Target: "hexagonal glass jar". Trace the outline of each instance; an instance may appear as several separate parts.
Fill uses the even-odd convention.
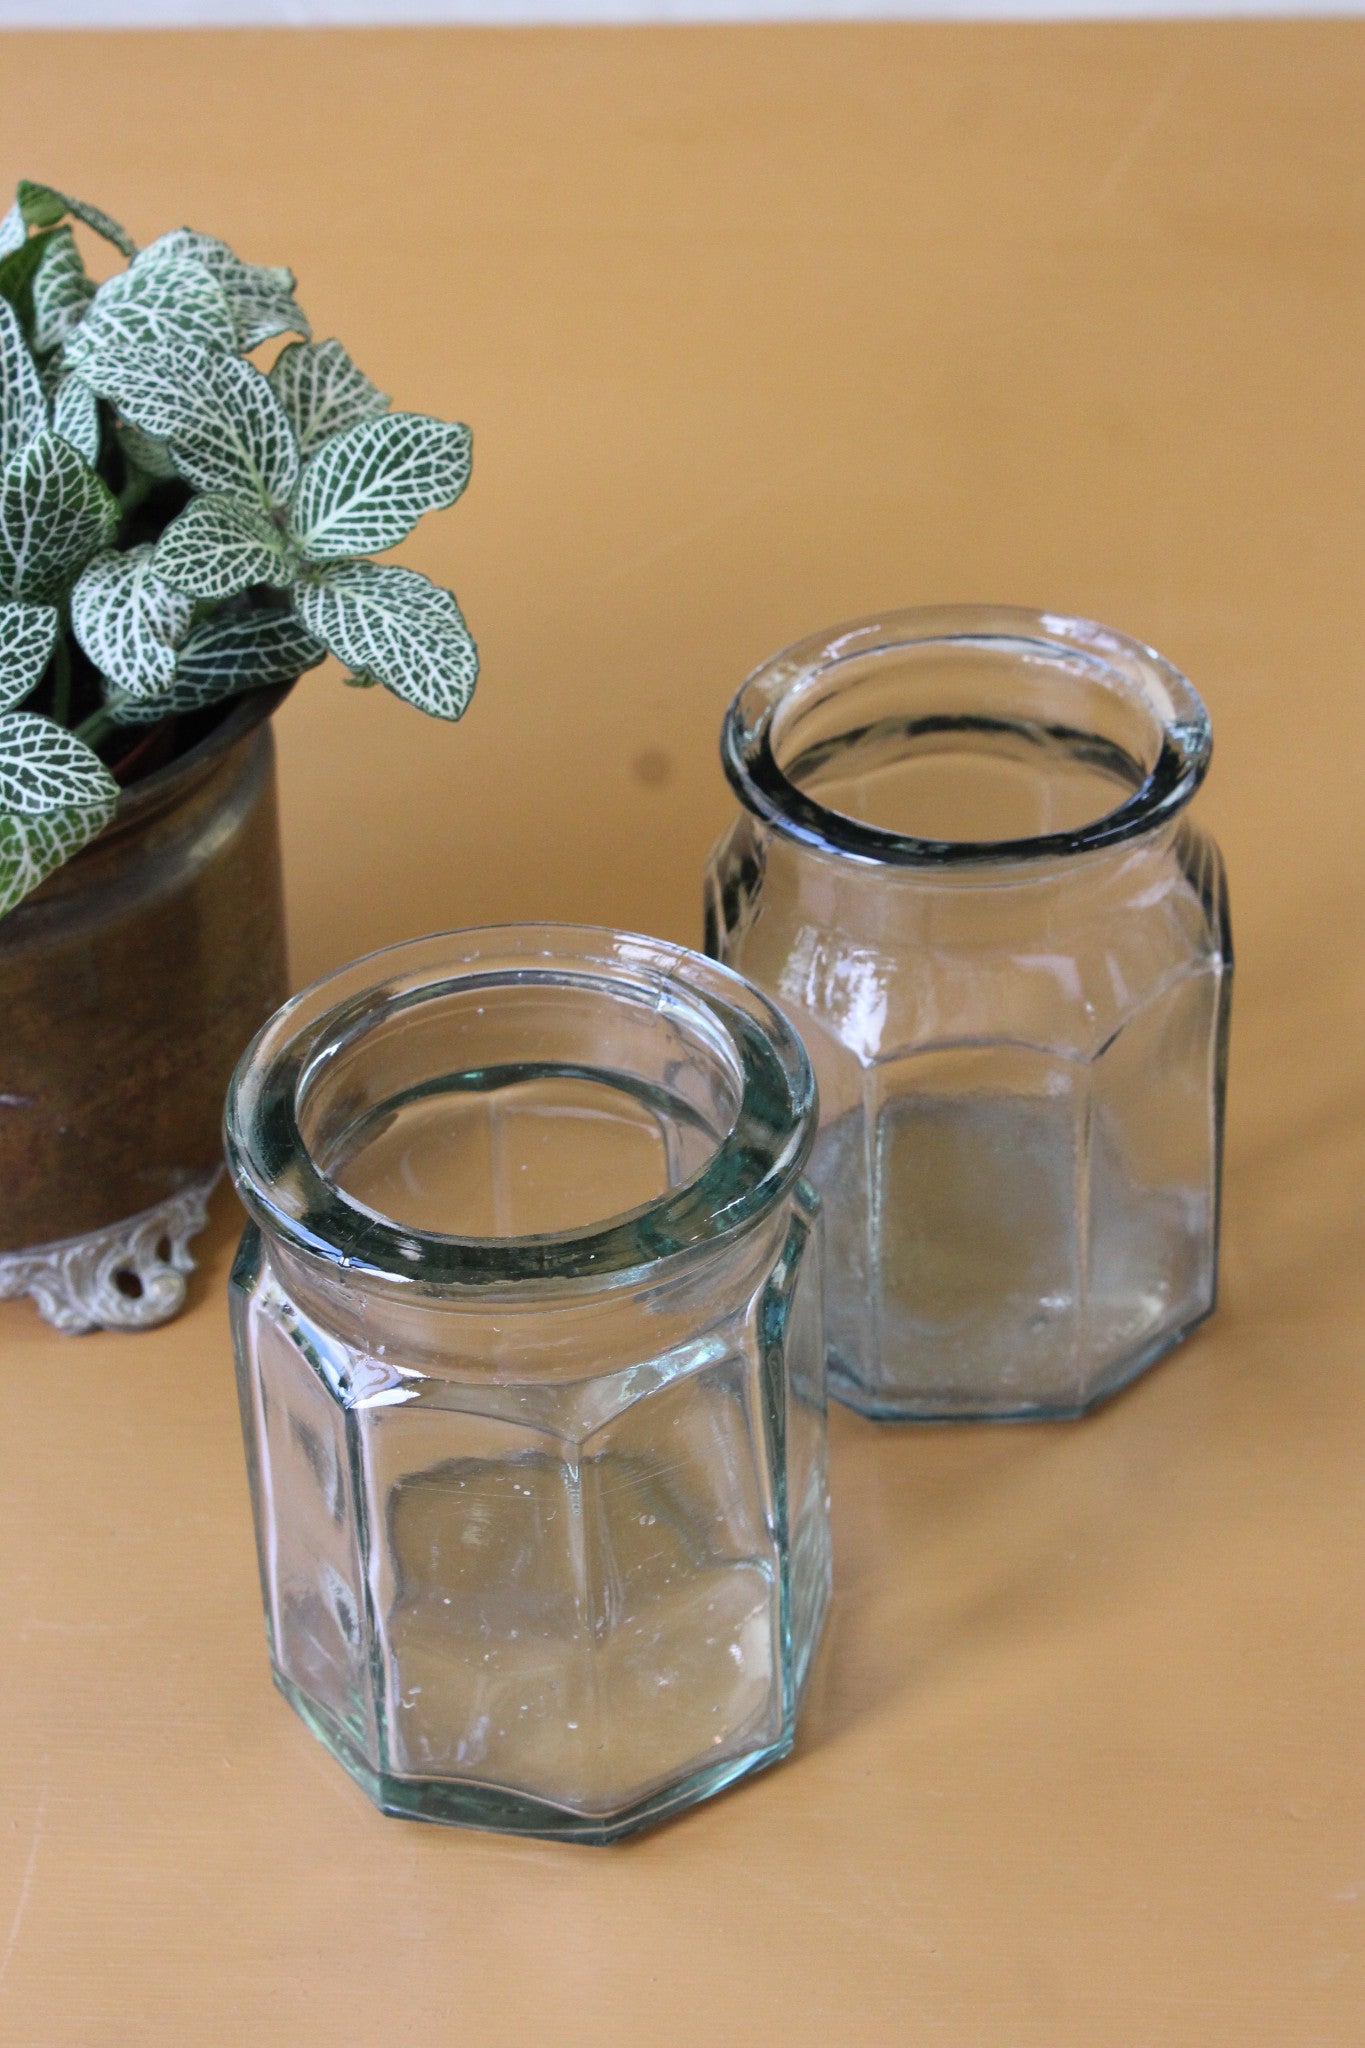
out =
[[[724,725],[723,760],[745,810],[713,854],[707,880],[707,949],[770,992],[803,1034],[820,1082],[821,1124],[810,1171],[826,1206],[830,1390],[873,1417],[930,1419],[1077,1415],[1142,1371],[1209,1313],[1215,1301],[1224,1080],[1232,959],[1224,878],[1217,850],[1184,813],[1210,758],[1209,719],[1187,680],[1154,652],[1088,621],[973,606],[901,613],[828,631],[781,654],[742,686]]]
[[[829,1594],[819,1207],[802,1173],[815,1128],[814,1084],[804,1049],[776,1010],[728,969],[658,941],[580,928],[527,926],[443,936],[393,948],[334,974],[281,1009],[238,1067],[226,1112],[230,1165],[251,1216],[231,1283],[236,1355],[271,1655],[279,1688],[385,1812],[601,1843],[716,1791],[784,1754]]]

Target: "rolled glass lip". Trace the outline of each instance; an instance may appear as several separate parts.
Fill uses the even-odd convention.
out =
[[[753,671],[729,705],[722,729],[721,755],[727,777],[745,807],[794,839],[823,851],[904,869],[951,869],[1042,862],[1108,847],[1152,831],[1186,805],[1206,774],[1212,750],[1211,722],[1203,702],[1184,675],[1155,650],[1093,621],[1021,608],[984,605],[956,605],[898,610],[832,627],[795,643]],[[1120,805],[1077,829],[1004,840],[940,840],[899,834],[826,807],[795,784],[779,764],[773,746],[773,722],[783,707],[843,663],[930,642],[1013,644],[1040,654],[1086,658],[1094,681],[1108,670],[1113,687],[1144,708],[1161,731],[1157,758],[1139,786]]]
[[[816,1085],[805,1047],[780,1012],[739,974],[686,948],[651,937],[590,926],[527,923],[457,930],[390,945],[322,977],[274,1012],[242,1055],[227,1092],[224,1133],[229,1168],[244,1205],[263,1230],[335,1270],[335,1276],[429,1295],[473,1289],[503,1293],[538,1283],[629,1286],[660,1263],[720,1245],[748,1229],[783,1199],[806,1162],[815,1133]],[[488,1238],[454,1236],[411,1227],[381,1215],[347,1194],[311,1154],[299,1120],[304,1095],[329,1058],[402,1010],[465,985],[537,982],[575,984],[692,1017],[713,1040],[718,1027],[738,1078],[739,1103],[732,1124],[698,1173],[641,1208],[560,1234]]]

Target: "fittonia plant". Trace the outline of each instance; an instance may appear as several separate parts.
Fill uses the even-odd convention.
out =
[[[424,512],[453,503],[470,475],[468,427],[396,411],[335,340],[313,343],[288,270],[243,262],[222,242],[182,227],[139,250],[122,228],[97,209],[26,180],[0,226],[0,916],[109,822],[119,789],[103,754],[118,764],[141,728],[203,710],[240,692],[283,682],[334,653],[357,684],[380,683],[423,711],[452,720],[465,710],[477,675],[477,653],[453,595],[414,571],[365,559],[400,542]],[[74,220],[114,245],[127,266],[98,286],[87,276],[71,225]],[[248,359],[262,344],[288,336],[267,370]]]

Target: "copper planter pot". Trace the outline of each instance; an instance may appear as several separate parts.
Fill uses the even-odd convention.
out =
[[[185,753],[125,790],[109,828],[0,922],[0,1296],[28,1292],[58,1328],[145,1327],[174,1314],[183,1301],[189,1237],[200,1227],[220,1156],[220,1121],[226,1084],[245,1043],[286,994],[286,969],[273,738],[268,720],[285,692],[271,689],[243,699]]]

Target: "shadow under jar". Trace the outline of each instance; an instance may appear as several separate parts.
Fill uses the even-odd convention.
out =
[[[721,744],[727,774],[746,809],[714,851],[706,880],[708,950],[769,991],[802,1033],[820,1081],[820,1129],[809,1172],[825,1204],[827,1329],[832,1392],[876,1418],[1076,1416],[1141,1372],[1210,1312],[1215,1302],[1223,1101],[1232,958],[1224,877],[1217,849],[1184,814],[1210,759],[1208,714],[1185,678],[1154,652],[1093,623],[1002,608],[961,607],[898,613],[828,631],[784,652],[748,679],[729,709]]]
[[[830,1582],[819,1210],[802,1174],[815,1127],[814,1083],[804,1049],[778,1013],[736,975],[678,947],[594,929],[524,926],[437,937],[396,947],[342,970],[284,1006],[244,1055],[228,1099],[230,1166],[251,1215],[231,1283],[237,1364],[271,1654],[279,1688],[385,1812],[602,1843],[704,1797],[786,1753]]]

